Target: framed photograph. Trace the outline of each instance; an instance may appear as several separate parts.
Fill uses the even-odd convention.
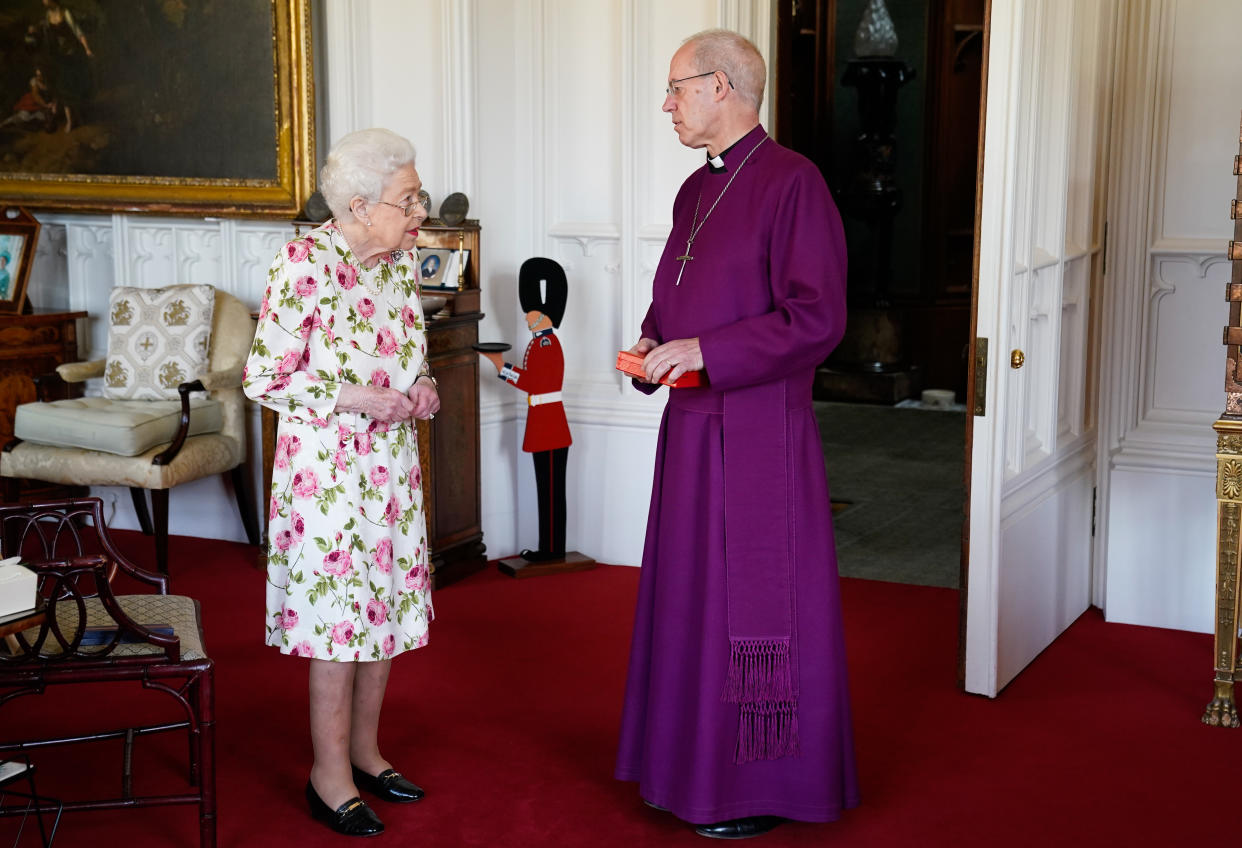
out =
[[[313,191],[315,163],[310,0],[6,0],[0,15],[0,196],[31,208],[242,216],[294,217]]]
[[[19,207],[0,207],[0,313],[19,313],[23,305],[30,272],[34,259],[40,224],[35,218]]]
[[[456,275],[452,273],[455,251],[444,248],[420,248],[418,252],[420,277],[421,285],[424,289],[456,289],[457,285]]]

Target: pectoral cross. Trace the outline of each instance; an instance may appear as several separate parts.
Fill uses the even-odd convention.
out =
[[[695,258],[690,255],[691,239],[687,243],[685,254],[674,259],[682,263],[674,286],[679,286],[687,262],[692,260]]]

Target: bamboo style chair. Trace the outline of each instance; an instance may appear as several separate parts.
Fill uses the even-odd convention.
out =
[[[214,665],[205,652],[198,601],[169,593],[169,577],[134,566],[116,547],[103,520],[102,502],[96,497],[23,505],[0,505],[0,555],[19,556],[38,576],[39,596],[47,616],[42,624],[10,637],[7,646],[0,642],[0,756],[9,751],[28,755],[49,746],[123,738],[121,797],[63,801],[65,812],[178,804],[198,804],[201,848],[216,846],[216,806],[214,736]],[[42,694],[48,686],[128,680],[172,698],[186,718],[167,723],[76,734],[66,725],[64,737],[23,739],[20,711],[30,696]],[[135,796],[131,788],[134,741],[146,734],[183,729],[188,730],[189,752],[188,786],[183,791]],[[138,594],[114,594],[111,584],[117,575],[151,591]]]

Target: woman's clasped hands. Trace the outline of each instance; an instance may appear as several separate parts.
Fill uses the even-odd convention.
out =
[[[342,385],[336,410],[362,414],[374,419],[389,422],[394,422],[412,419],[431,419],[440,408],[440,401],[434,384],[427,378],[419,378],[406,394],[390,387],[374,386]]]

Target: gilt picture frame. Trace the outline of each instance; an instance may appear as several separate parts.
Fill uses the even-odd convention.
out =
[[[0,206],[0,313],[17,313],[22,310],[41,226],[39,221],[22,208],[14,206]]]
[[[0,11],[0,51],[7,57],[0,73],[0,198],[35,209],[281,218],[296,216],[314,189],[315,143],[310,0],[9,0]]]

